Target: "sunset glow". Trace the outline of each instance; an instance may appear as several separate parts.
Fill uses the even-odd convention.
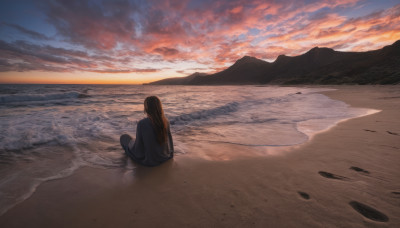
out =
[[[186,76],[195,72],[213,73],[229,66],[238,59],[246,55],[273,62],[280,54],[292,56],[301,54],[316,46],[333,48],[338,51],[364,51],[377,49],[390,44],[400,39],[400,1],[345,0],[299,1],[223,0],[209,1],[199,0],[171,1],[167,0],[151,1],[57,1],[46,0],[34,1],[6,0],[0,2],[0,83],[62,83],[75,84],[86,83],[137,84],[171,77]]]

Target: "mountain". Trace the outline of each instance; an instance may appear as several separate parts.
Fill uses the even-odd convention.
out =
[[[203,77],[207,75],[206,73],[201,73],[197,72],[185,77],[179,77],[169,78],[153,82],[147,84],[165,85],[179,85],[190,84],[191,81],[195,78],[200,77],[198,78]]]
[[[270,63],[250,56],[246,56],[238,60],[230,67],[220,72],[209,75],[198,75],[201,73],[196,73],[187,77],[166,79],[154,82],[149,84],[160,84],[211,85],[238,84],[396,84],[400,83],[400,40],[393,44],[378,50],[363,52],[341,52],[328,48],[322,48],[316,47],[301,55],[292,57],[283,55],[280,55],[274,62]]]
[[[265,72],[269,68],[270,63],[264,61],[253,57],[248,56],[244,56],[244,57],[236,61],[233,65],[226,69],[220,72],[204,77],[198,77],[193,79],[189,84],[227,84],[227,82],[230,84],[248,84],[261,83],[260,78],[262,78]]]

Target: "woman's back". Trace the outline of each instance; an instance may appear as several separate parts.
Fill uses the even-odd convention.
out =
[[[156,96],[146,97],[144,104],[146,113],[148,117],[141,120],[137,123],[136,137],[135,141],[127,134],[122,135],[120,139],[121,144],[126,153],[135,161],[146,166],[156,166],[173,157],[173,152],[174,152],[172,136],[171,135],[169,123],[164,114],[160,100]]]
[[[173,142],[169,126],[168,124],[167,131],[167,139],[165,143],[161,144],[157,141],[157,136],[153,124],[149,118],[144,118],[138,122],[137,127],[136,135],[136,139],[134,143],[131,148],[132,155],[135,156],[134,160],[144,165],[151,166],[158,165],[167,160],[173,157]]]

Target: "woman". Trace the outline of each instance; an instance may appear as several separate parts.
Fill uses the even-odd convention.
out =
[[[160,100],[155,96],[150,96],[145,99],[144,104],[144,110],[147,115],[147,117],[139,121],[137,125],[136,136],[136,140],[134,140],[129,135],[125,134],[120,137],[120,142],[127,155],[140,164],[147,166],[156,166],[173,157],[174,150],[172,136],[171,136],[169,123],[164,114]]]

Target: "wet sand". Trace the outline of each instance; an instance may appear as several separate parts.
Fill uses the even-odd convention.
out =
[[[209,161],[182,155],[158,167],[153,168],[139,167],[135,170],[119,169],[82,168],[71,176],[63,179],[43,183],[30,198],[19,204],[0,217],[0,227],[400,227],[400,86],[329,86],[339,90],[323,92],[331,98],[344,101],[352,106],[382,110],[378,113],[342,122],[328,131],[318,134],[309,142],[281,156],[249,157],[227,161]],[[231,148],[240,150],[240,146]],[[218,145],[213,146],[218,151]]]

